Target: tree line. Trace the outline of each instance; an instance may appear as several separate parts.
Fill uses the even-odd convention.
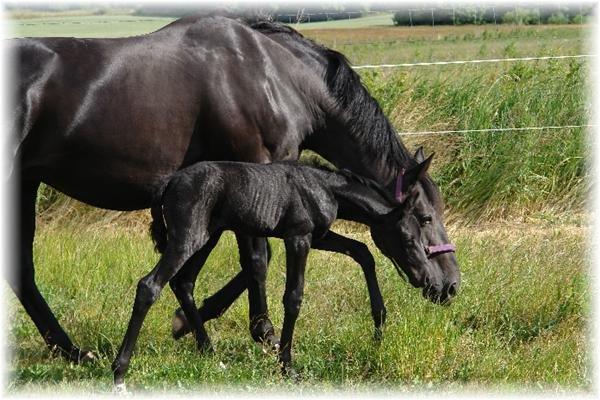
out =
[[[429,25],[453,25],[476,24],[500,24],[504,23],[525,25],[532,24],[555,24],[584,23],[592,14],[594,5],[577,5],[571,4],[566,6],[548,5],[541,7],[513,6],[508,5],[488,6],[479,7],[475,6],[451,7],[438,8],[434,7],[410,8],[403,9],[396,12],[393,17],[394,24],[400,26]]]

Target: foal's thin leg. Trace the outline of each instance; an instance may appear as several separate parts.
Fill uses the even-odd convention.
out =
[[[279,360],[282,366],[282,372],[293,379],[299,378],[292,366],[291,352],[293,333],[296,321],[299,314],[303,296],[305,266],[311,243],[311,235],[306,235],[285,239],[286,257],[286,279],[285,292],[283,297],[284,313],[284,319],[281,337],[281,343],[279,351]]]
[[[164,286],[168,283],[189,258],[191,254],[189,250],[179,250],[167,245],[167,249],[153,270],[138,282],[132,314],[128,327],[119,351],[112,365],[112,369],[114,373],[114,382],[118,387],[124,385],[124,378],[130,362],[132,353],[144,320],[149,309],[156,300]]]
[[[259,343],[265,343],[272,347],[276,346],[280,342],[275,335],[273,326],[268,316],[268,309],[266,297],[266,281],[268,262],[268,243],[266,238],[257,238],[236,234],[240,256],[240,263],[246,275],[247,281],[249,305],[249,317],[250,331],[254,340]]]
[[[202,306],[198,308],[201,318],[205,322],[220,316],[231,306],[232,302],[240,296],[247,287],[248,279],[246,275],[246,271],[242,270],[223,287],[219,291],[204,300]],[[174,338],[177,339],[192,331],[182,310],[178,309],[175,313],[172,333]],[[271,256],[270,245],[267,240],[267,266]]]
[[[195,284],[198,274],[220,238],[221,234],[213,234],[204,247],[190,258],[181,269],[170,281],[170,286],[179,301],[181,308],[177,310],[176,315],[177,319],[180,312],[185,313],[185,321],[190,329],[194,332],[198,349],[202,351],[212,351],[212,346],[203,324],[204,322],[196,307],[193,295]]]
[[[20,213],[16,228],[19,232],[19,259],[13,272],[12,276],[8,276],[8,280],[11,287],[29,315],[48,346],[52,350],[58,350],[63,357],[75,362],[82,362],[92,360],[96,357],[90,352],[84,352],[75,347],[68,336],[62,328],[43,297],[39,291],[35,281],[35,274],[33,260],[33,242],[35,231],[35,204],[39,182],[21,181],[19,189]]]
[[[325,236],[313,242],[312,248],[344,254],[348,255],[354,259],[362,268],[366,281],[371,304],[371,311],[375,326],[375,331],[374,338],[379,341],[382,336],[382,328],[386,318],[386,310],[377,280],[375,268],[375,261],[367,246],[363,243],[340,235],[332,231],[328,231]]]

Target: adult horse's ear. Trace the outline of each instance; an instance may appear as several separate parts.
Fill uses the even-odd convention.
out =
[[[414,159],[419,163],[425,161],[425,157],[422,146],[420,146],[416,151],[414,155]]]
[[[428,170],[430,166],[434,153],[432,153],[428,158],[420,162],[415,166],[411,168],[406,171],[404,176],[405,188],[404,190],[407,191],[417,182],[424,177]]]

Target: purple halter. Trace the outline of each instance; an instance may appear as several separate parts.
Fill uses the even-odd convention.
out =
[[[406,198],[406,196],[402,191],[403,183],[403,179],[405,171],[405,169],[401,168],[396,180],[395,194],[395,198],[401,203],[403,203]]]
[[[455,245],[451,244],[443,244],[439,245],[433,245],[427,246],[425,252],[426,250],[427,257],[430,259],[439,255],[447,253],[453,253],[457,250],[456,249]]]
[[[456,250],[456,246],[452,244],[448,243],[447,244],[433,245],[427,246],[425,250],[428,258],[430,259],[439,255],[447,253],[454,253]],[[403,193],[403,178],[406,170],[402,167],[396,179],[395,197],[400,203],[404,202],[406,198],[406,194]]]

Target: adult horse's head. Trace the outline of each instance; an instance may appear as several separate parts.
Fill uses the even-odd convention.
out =
[[[388,258],[394,260],[397,268],[401,268],[412,285],[418,288],[423,288],[423,295],[435,303],[448,304],[456,294],[460,285],[460,274],[454,252],[455,248],[448,239],[443,222],[443,204],[438,190],[427,174],[433,155],[425,160],[421,147],[415,154],[416,165],[406,170],[401,170],[394,184],[396,198],[404,205],[403,209],[405,214],[400,220],[404,227],[403,237],[400,241],[390,228],[392,223],[399,218],[393,211],[388,217],[390,222],[371,229],[372,238],[376,244]],[[414,256],[415,247],[406,245],[407,238],[409,243],[418,242],[417,248],[422,248],[429,261],[420,268],[415,268]]]

